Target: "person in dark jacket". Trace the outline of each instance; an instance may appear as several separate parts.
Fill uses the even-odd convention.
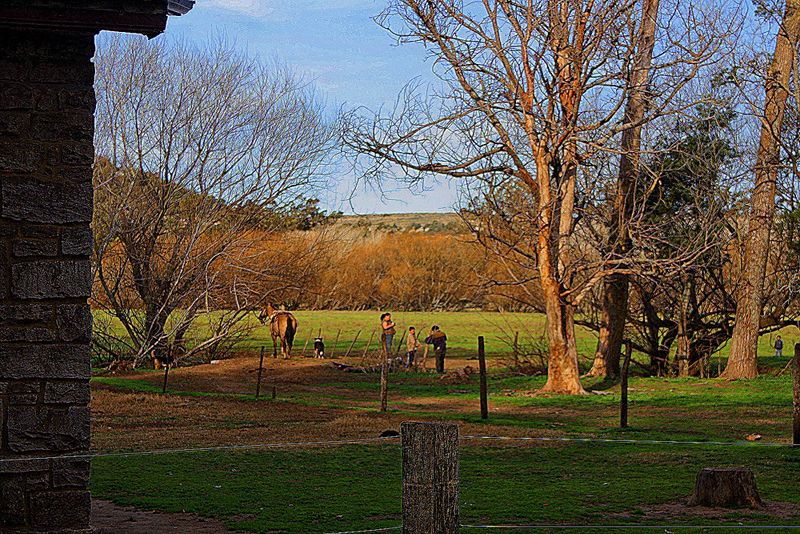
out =
[[[446,353],[446,342],[447,338],[444,332],[440,330],[439,326],[433,325],[429,335],[424,342],[427,344],[433,345],[435,351],[436,365],[436,369],[437,373],[445,373],[444,364]]]
[[[783,357],[782,351],[783,347],[783,342],[781,338],[781,336],[777,336],[776,340],[774,344],[775,353],[775,357]]]

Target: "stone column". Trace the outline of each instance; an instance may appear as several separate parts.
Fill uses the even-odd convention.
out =
[[[92,282],[90,265],[92,200],[93,120],[94,103],[92,57],[94,49],[94,33],[1,29],[0,34],[0,532],[5,528],[35,531],[81,531],[89,528],[90,498],[88,489],[89,459],[61,459],[57,456],[85,453],[89,450],[90,424],[89,399],[91,315],[87,302]]]

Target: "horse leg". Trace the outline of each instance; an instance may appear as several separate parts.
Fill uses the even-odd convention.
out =
[[[272,335],[273,347],[273,358],[276,358],[277,356],[277,342],[276,337],[273,333]]]
[[[285,336],[285,332],[281,337],[281,348],[282,354],[284,359],[289,359],[288,348],[288,343]]]

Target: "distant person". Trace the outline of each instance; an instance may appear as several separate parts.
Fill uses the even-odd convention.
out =
[[[387,355],[391,355],[391,350],[393,343],[393,339],[396,332],[396,324],[392,320],[391,313],[382,313],[381,317],[382,329],[383,333],[382,335],[384,343],[384,349]]]
[[[780,335],[778,335],[774,344],[775,353],[775,357],[783,357],[782,351],[783,347],[783,342]]]
[[[444,332],[440,330],[439,326],[435,325],[431,327],[431,330],[429,335],[424,342],[427,344],[433,345],[435,351],[436,365],[436,372],[441,374],[445,372],[444,367],[445,367],[444,363],[446,354],[446,342],[447,338]]]
[[[413,366],[416,352],[421,346],[417,338],[416,333],[415,327],[411,326],[409,329],[407,339],[407,349],[406,368]]]

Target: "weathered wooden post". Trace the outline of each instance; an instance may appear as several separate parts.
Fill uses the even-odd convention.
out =
[[[519,332],[517,331],[514,336],[513,347],[513,357],[515,365],[519,365],[519,347],[518,342]]]
[[[628,341],[626,344],[625,354],[622,371],[621,382],[620,419],[620,428],[628,428],[628,378],[630,362],[632,355],[632,344]]]
[[[169,361],[165,366],[164,380],[163,381],[162,394],[165,394],[167,390],[168,378],[168,374],[170,366]]]
[[[359,330],[356,335],[354,339],[348,349],[345,355],[345,358],[349,357],[354,346],[360,335],[361,331],[362,330]]]
[[[795,345],[793,365],[793,445],[800,445],[800,343],[796,343]]]
[[[397,357],[400,353],[402,345],[405,340],[406,334],[407,332],[404,331],[401,337],[397,347],[395,351],[394,352],[394,356]]]
[[[370,334],[369,340],[368,341],[364,349],[362,356],[362,365],[366,358],[370,347],[374,337],[375,331],[373,330]]]
[[[488,419],[488,403],[487,380],[487,374],[485,356],[484,336],[478,336],[478,353],[480,377],[480,399],[481,419]]]
[[[459,440],[458,424],[439,422],[403,422],[401,426],[403,476],[403,524],[402,533],[407,534],[457,534],[459,530],[459,456],[458,452]]]
[[[307,337],[304,344],[301,354],[301,357],[305,357],[306,350],[309,342],[310,338]]]
[[[388,368],[389,358],[387,348],[384,342],[383,361],[381,368],[380,385],[380,412],[386,412],[388,408]]]
[[[256,392],[255,398],[258,399],[260,394],[260,388],[262,376],[263,368],[263,364],[265,348],[263,345],[260,352],[260,361],[258,373]]]
[[[331,359],[332,357],[333,359],[336,346],[338,343],[340,337],[341,331],[342,330],[338,328],[335,340],[329,351],[330,357]]]

